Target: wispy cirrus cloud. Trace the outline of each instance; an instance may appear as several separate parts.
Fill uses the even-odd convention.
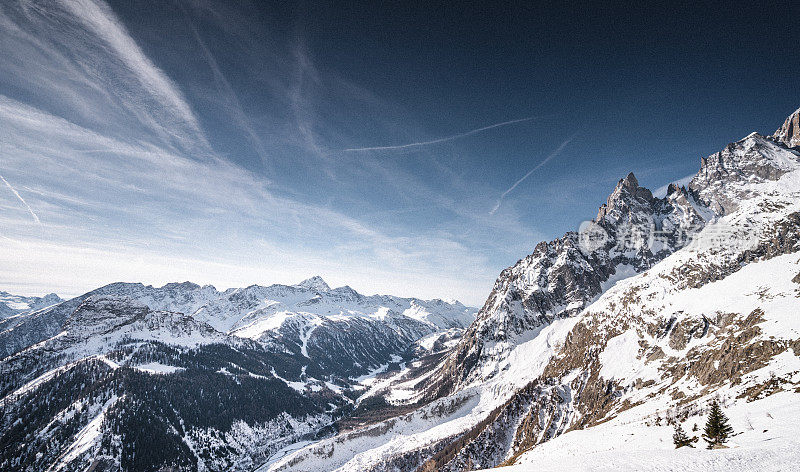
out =
[[[254,128],[250,118],[244,111],[238,96],[218,64],[213,54],[201,36],[196,27],[190,20],[190,28],[203,56],[212,72],[214,78],[225,97],[224,102],[229,113],[236,121],[247,137],[256,153],[261,159],[263,164],[270,166],[272,160],[266,150],[260,137]]]
[[[313,92],[311,88],[319,82],[318,72],[311,57],[302,41],[297,41],[292,50],[293,70],[291,83],[288,94],[297,128],[302,141],[311,152],[319,157],[325,156],[325,151],[319,143],[315,130],[314,104],[311,99]]]
[[[142,140],[158,141],[161,145],[189,152],[196,158],[207,158],[213,153],[198,118],[180,88],[157,66],[144,53],[112,10],[104,2],[93,0],[67,0],[54,2],[9,2],[0,7],[0,52],[5,59],[4,66],[0,72],[0,81],[17,89],[29,92],[32,101],[41,108],[103,132],[119,136],[138,132]]]
[[[0,138],[10,152],[0,166],[30,191],[48,222],[44,235],[28,232],[22,222],[0,212],[0,224],[14,238],[0,240],[4,269],[0,275],[0,284],[17,287],[30,286],[43,287],[55,280],[65,288],[68,281],[81,283],[60,290],[70,295],[112,280],[139,280],[155,284],[178,277],[227,286],[257,282],[287,282],[318,272],[366,291],[392,290],[399,293],[438,296],[435,289],[420,286],[424,282],[435,288],[439,279],[452,285],[447,292],[470,300],[469,294],[482,292],[475,287],[465,292],[452,265],[457,259],[463,271],[487,266],[485,257],[448,237],[425,235],[393,235],[332,209],[272,194],[261,179],[223,160],[199,162],[150,145],[127,142],[108,137],[0,95]],[[397,270],[408,274],[413,283],[386,283]],[[50,270],[43,272],[21,270],[48,262]],[[59,263],[59,254],[72,265]],[[34,138],[47,134],[46,143]],[[68,276],[75,273],[86,274],[78,278]]]
[[[0,71],[0,172],[46,224],[35,228],[14,199],[0,199],[0,286],[55,288],[67,295],[118,279],[156,283],[179,279],[229,286],[253,283],[292,282],[317,273],[361,290],[433,297],[452,296],[478,305],[496,275],[490,252],[517,246],[509,235],[533,234],[513,218],[488,218],[482,210],[490,186],[462,179],[431,146],[420,153],[418,169],[349,152],[328,160],[330,149],[345,148],[365,129],[411,134],[402,113],[370,91],[319,64],[301,39],[290,38],[282,51],[264,50],[258,26],[230,22],[223,6],[183,31],[182,46],[195,56],[189,61],[207,82],[179,81],[168,65],[148,56],[116,13],[100,0],[41,2],[35,0],[0,4],[0,55],[8,59]],[[493,124],[424,143],[408,143],[419,148],[534,119],[530,117]],[[241,164],[235,154],[252,149],[267,165],[265,169]],[[224,60],[213,52],[232,43],[240,47]],[[237,62],[249,66],[232,81],[228,68]],[[239,146],[220,152],[220,135]],[[208,22],[225,31],[207,33]],[[435,173],[437,181],[426,181],[427,173]]]
[[[186,127],[192,132],[193,138],[202,140],[203,144],[208,145],[198,120],[179,88],[148,58],[132,38],[113,12],[105,3],[93,0],[61,0],[60,4],[67,11],[72,13],[76,19],[114,51],[115,56],[140,83],[143,90],[152,95],[155,100],[163,105],[161,111],[174,111],[174,117],[167,117],[166,126],[158,126],[164,133],[179,138],[172,129]]]

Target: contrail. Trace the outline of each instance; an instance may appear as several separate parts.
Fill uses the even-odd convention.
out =
[[[382,150],[393,150],[417,147],[441,143],[465,137],[484,131],[495,128],[532,120],[537,117],[532,116],[524,118],[507,121],[486,126],[461,133],[432,140],[405,144],[401,145],[368,147],[343,149],[339,152],[356,152]]]
[[[562,143],[550,154],[542,161],[533,168],[504,192],[502,193],[493,209],[488,214],[493,215],[499,208],[504,198],[520,184],[530,176],[534,172],[543,166],[552,159],[558,155],[575,136],[575,134]]]
[[[5,184],[23,204],[34,219],[37,224],[41,225],[40,219],[34,212],[32,209],[16,190],[10,185],[2,175],[0,175],[0,180],[2,180]]]

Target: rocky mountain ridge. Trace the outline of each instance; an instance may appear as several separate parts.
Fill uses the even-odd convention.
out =
[[[81,302],[92,297],[108,297],[127,298],[145,304],[152,310],[182,313],[208,324],[221,332],[252,339],[280,337],[287,339],[293,327],[304,321],[330,327],[344,327],[349,318],[360,318],[371,326],[381,325],[382,330],[396,330],[398,322],[414,329],[404,341],[408,344],[421,337],[437,331],[468,326],[474,318],[474,310],[459,303],[381,295],[363,296],[348,286],[332,289],[318,276],[295,285],[250,286],[243,288],[220,291],[210,285],[202,286],[188,282],[167,284],[161,287],[146,286],[139,283],[113,283],[47,309],[0,321],[0,357],[4,357],[57,334],[64,323]],[[310,332],[306,344],[314,344],[317,336],[323,334],[324,330]],[[299,347],[304,343],[300,336],[293,339]]]
[[[633,173],[620,180],[593,220],[584,224],[580,230],[553,241],[539,243],[532,254],[502,272],[483,308],[441,370],[437,383],[441,386],[426,394],[431,398],[449,393],[473,380],[486,379],[497,373],[498,364],[494,360],[503,357],[514,344],[514,338],[557,319],[577,315],[617,280],[645,271],[692,241],[695,234],[709,223],[737,210],[739,202],[758,196],[758,184],[777,181],[782,175],[797,169],[797,153],[767,137],[753,133],[742,140],[729,144],[723,151],[702,159],[700,169],[686,188],[670,185],[664,198],[654,198],[649,190],[639,186]]]

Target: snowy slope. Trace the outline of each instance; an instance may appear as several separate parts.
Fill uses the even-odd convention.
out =
[[[800,440],[797,435],[797,425],[800,420],[800,404],[797,400],[797,394],[784,392],[752,403],[733,403],[725,410],[737,435],[729,441],[729,449],[707,450],[700,443],[696,449],[686,447],[676,450],[671,441],[673,427],[667,424],[665,419],[656,425],[657,416],[648,408],[636,408],[607,423],[588,429],[571,431],[537,447],[519,457],[514,466],[494,469],[505,472],[527,472],[531,470],[546,470],[554,472],[583,471],[590,472],[641,471],[664,472],[680,471],[693,472],[749,472],[755,470],[786,472],[800,469]],[[691,435],[698,435],[691,430],[696,424],[701,430],[706,419],[701,415],[693,415],[681,421],[682,427]]]
[[[465,329],[474,312],[460,304],[382,296],[364,296],[347,287],[332,289],[318,276],[295,285],[254,286],[222,291],[189,283],[150,287],[137,284],[112,284],[56,306],[25,315],[0,337],[11,356],[3,358],[1,392],[3,410],[0,467],[19,461],[34,468],[143,470],[156,465],[182,470],[336,471],[463,471],[515,463],[512,469],[603,470],[626,468],[652,470],[794,470],[798,464],[796,430],[800,380],[800,155],[792,146],[793,117],[772,137],[751,134],[704,159],[687,188],[669,185],[663,198],[656,198],[630,174],[621,180],[592,221],[556,240],[538,244],[533,253],[502,272],[477,318]],[[703,419],[712,400],[722,402],[737,432],[727,450],[672,450],[670,425],[680,421],[688,432]]]
[[[330,289],[323,279],[317,276],[293,286],[275,285],[266,287],[257,285],[228,291],[210,301],[191,313],[221,331],[237,333],[254,339],[269,330],[276,329],[287,314],[311,314],[323,317],[335,317],[342,318],[352,316],[362,317],[379,316],[388,312],[398,313],[431,326],[433,330],[445,329],[453,327],[464,328],[472,322],[476,310],[464,306],[458,302],[447,303],[440,300],[423,300],[382,295],[364,296],[347,286]]]
[[[205,470],[248,470],[253,464],[288,444],[326,428],[352,404],[339,387],[316,380],[325,374],[317,364],[298,362],[282,350],[216,331],[210,326],[182,313],[151,310],[147,305],[127,297],[92,295],[83,300],[64,322],[59,333],[4,359],[0,365],[0,407],[3,411],[0,429],[0,470],[83,470],[98,467],[102,470],[148,470],[168,465]]]
[[[426,387],[426,398],[434,398],[452,393],[455,389],[486,380],[500,373],[502,362],[517,345],[527,339],[540,328],[558,319],[575,316],[616,281],[648,269],[681,247],[714,216],[710,210],[697,204],[687,189],[670,186],[664,198],[655,198],[648,189],[640,187],[632,172],[619,182],[605,203],[601,206],[595,219],[582,225],[580,232],[571,232],[556,240],[538,244],[533,253],[502,272],[474,324],[469,327],[461,341],[440,367]]]

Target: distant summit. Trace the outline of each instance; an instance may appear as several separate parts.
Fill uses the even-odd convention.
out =
[[[314,276],[304,280],[295,286],[309,289],[318,291],[325,292],[330,290],[330,286],[326,283],[322,277],[318,276]]]
[[[4,291],[0,291],[0,318],[8,317],[31,312],[54,305],[63,301],[59,296],[54,293],[48,294],[42,297],[32,296],[26,296],[14,295]]]

